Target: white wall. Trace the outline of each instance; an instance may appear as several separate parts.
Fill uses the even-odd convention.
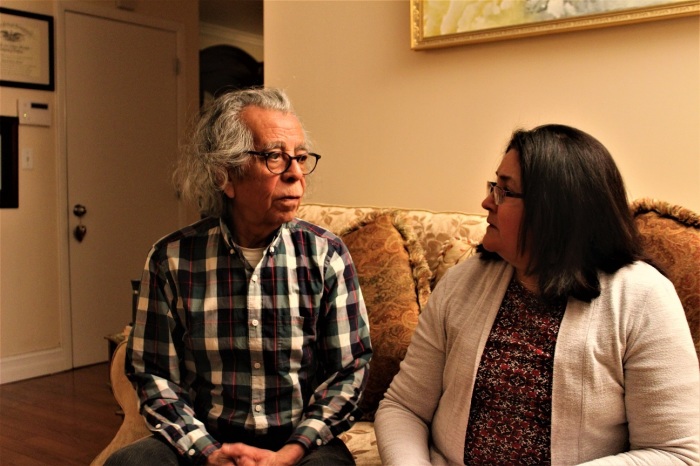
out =
[[[630,198],[653,197],[683,205],[700,213],[700,24],[698,16],[426,51],[410,50],[409,1],[269,1],[265,1],[265,48],[266,84],[286,88],[323,156],[314,178],[309,200],[354,205],[362,204],[480,212],[485,180],[491,178],[512,129],[553,122],[573,125],[599,138],[613,154],[627,182]]]

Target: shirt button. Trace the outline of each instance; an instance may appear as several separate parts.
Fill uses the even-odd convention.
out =
[[[354,416],[350,416],[349,419],[350,421],[354,421],[355,419],[355,417]]]
[[[259,325],[259,321],[257,319],[253,319],[251,322],[252,326],[257,327]]]
[[[321,446],[323,443],[321,439],[318,439],[315,441],[316,445]]]
[[[162,424],[159,423],[155,425],[156,430],[157,429],[161,429],[162,425]]]
[[[259,362],[255,362],[253,366],[256,369],[260,369],[261,365]]]
[[[235,250],[233,248],[231,249],[230,250],[230,254],[235,254]]]
[[[256,276],[258,275],[253,274],[255,275],[252,275],[251,279],[254,283],[257,282],[258,277]]]
[[[272,247],[270,247],[269,251],[272,255],[273,254],[275,250],[274,246]]]
[[[258,412],[260,412],[262,409],[260,405],[256,405],[255,407],[255,411]]]
[[[195,448],[194,450],[193,448],[188,450],[188,455],[190,456],[194,456],[196,453]]]

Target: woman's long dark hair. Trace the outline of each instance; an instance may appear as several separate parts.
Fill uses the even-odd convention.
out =
[[[514,132],[505,152],[516,150],[519,157],[525,209],[521,227],[518,248],[530,250],[530,260],[526,272],[538,276],[541,295],[548,300],[569,296],[588,302],[600,295],[599,271],[611,273],[643,257],[642,247],[637,229],[629,206],[623,179],[610,153],[597,139],[577,129],[562,125],[544,125],[529,131],[519,130]],[[483,253],[481,257],[488,258],[491,254]]]

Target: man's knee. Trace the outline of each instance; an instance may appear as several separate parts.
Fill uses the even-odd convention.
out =
[[[149,464],[156,464],[166,466],[178,466],[179,462],[178,456],[174,450],[164,442],[155,437],[151,436],[140,440],[122,448],[114,452],[105,462],[105,466],[139,466]]]
[[[354,466],[355,462],[353,457],[344,442],[338,438],[335,438],[327,444],[315,450],[307,455],[299,462],[297,466]]]

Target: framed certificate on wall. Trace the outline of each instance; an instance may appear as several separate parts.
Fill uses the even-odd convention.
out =
[[[26,88],[53,91],[55,86],[54,81],[54,36],[53,17],[49,16],[0,7],[0,86]]]

